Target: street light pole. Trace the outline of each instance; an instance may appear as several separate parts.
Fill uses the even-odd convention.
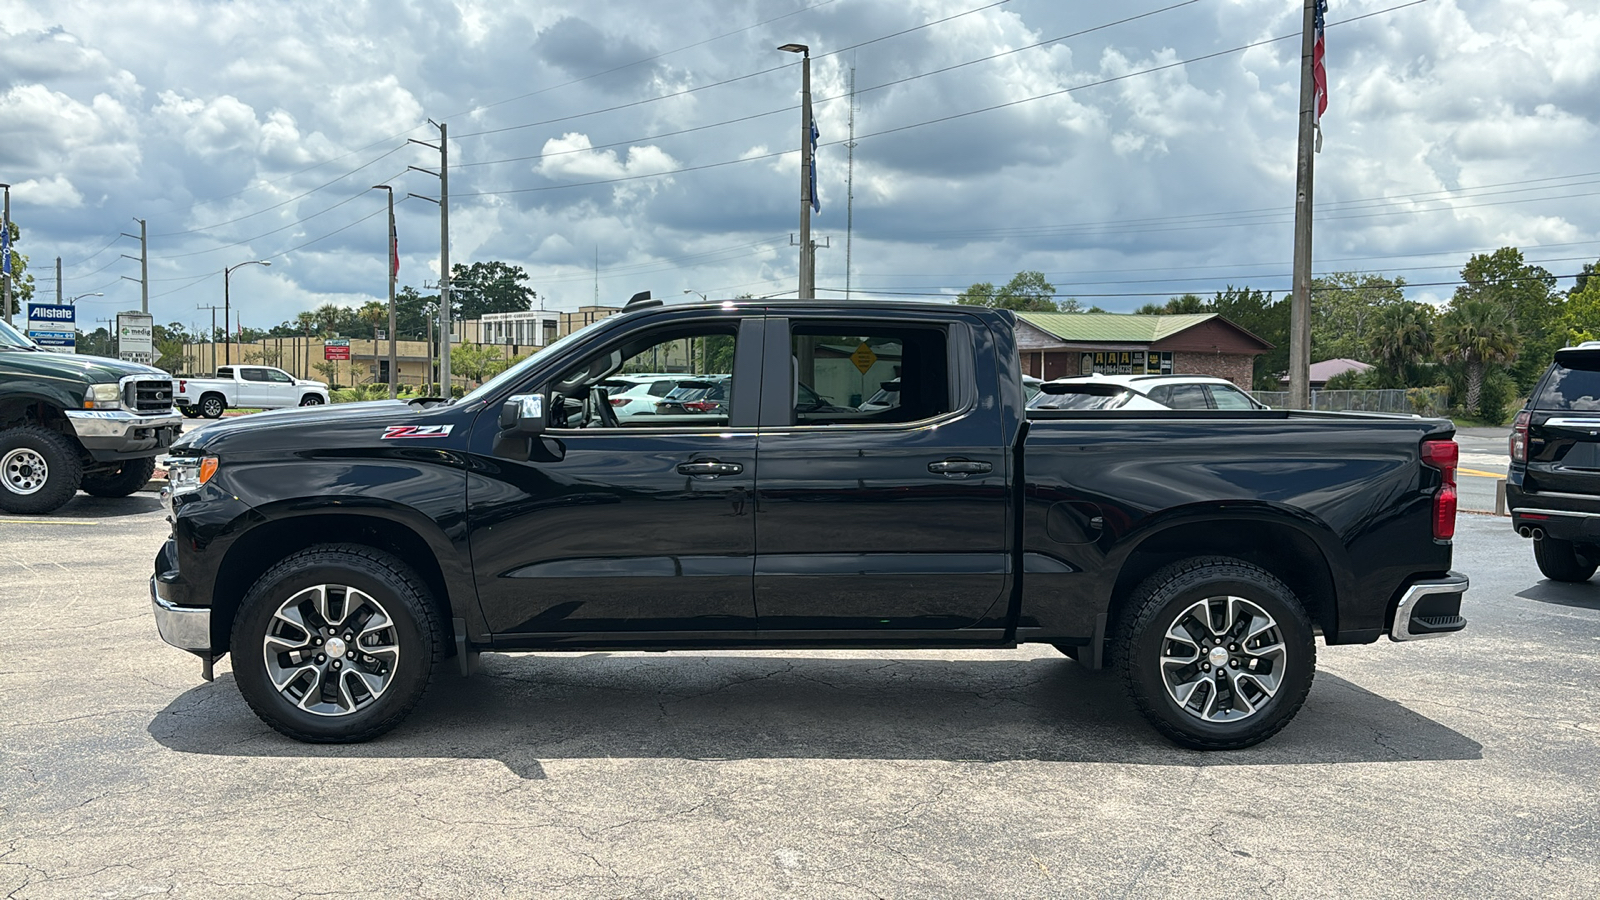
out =
[[[388,280],[388,375],[389,399],[397,399],[397,376],[396,297],[396,282],[398,267],[398,254],[394,207],[394,198],[392,185],[374,185],[373,189],[385,190],[388,198],[389,243],[387,256]]]
[[[801,189],[799,299],[814,299],[815,257],[810,231],[810,217],[813,200],[811,194],[811,171],[813,164],[811,149],[812,114],[810,98],[810,68],[809,47],[803,44],[792,43],[779,46],[780,51],[802,54],[801,145]]]
[[[225,287],[224,322],[225,354],[224,363],[231,366],[231,338],[226,333],[229,328],[231,305],[229,282],[232,270],[243,266],[255,264],[266,266],[271,266],[270,261],[262,260],[252,260],[229,266],[224,269]]]
[[[0,184],[0,188],[4,191],[3,215],[0,219],[0,228],[4,229],[5,237],[3,242],[5,257],[3,264],[4,274],[0,274],[0,300],[3,304],[4,319],[8,325],[12,322],[12,284],[10,238],[10,184]]]

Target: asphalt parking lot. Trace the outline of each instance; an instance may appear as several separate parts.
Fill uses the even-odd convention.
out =
[[[480,677],[441,676],[406,724],[371,745],[316,748],[287,741],[258,722],[240,698],[225,660],[214,684],[200,681],[198,660],[159,642],[149,613],[146,577],[166,525],[153,495],[114,501],[82,497],[49,519],[0,519],[0,603],[8,633],[0,683],[0,889],[9,898],[147,897],[912,896],[1254,897],[1590,897],[1599,878],[1600,719],[1591,700],[1600,666],[1600,586],[1546,583],[1504,518],[1462,515],[1456,561],[1475,580],[1465,607],[1470,630],[1449,640],[1322,649],[1320,674],[1300,717],[1270,743],[1244,752],[1205,755],[1167,745],[1128,707],[1115,680],[1083,670],[1042,645],[1001,652],[829,652],[486,655]]]

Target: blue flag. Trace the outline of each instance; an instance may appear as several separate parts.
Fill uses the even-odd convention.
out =
[[[0,223],[0,275],[7,276],[12,275],[11,245],[10,238],[10,222]]]
[[[817,187],[817,146],[820,133],[813,115],[810,119],[811,129],[810,135],[811,149],[811,164],[809,174],[809,191],[813,212],[820,213],[820,202]]]

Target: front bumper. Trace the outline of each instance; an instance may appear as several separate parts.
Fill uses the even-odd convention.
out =
[[[1402,593],[1396,605],[1395,613],[1389,635],[1393,642],[1409,641],[1442,636],[1463,630],[1467,622],[1460,614],[1461,599],[1469,586],[1469,578],[1462,573],[1452,572],[1445,577],[1428,579],[1414,583]]]
[[[169,409],[161,412],[140,414],[124,410],[65,410],[66,415],[80,442],[97,461],[105,462],[156,455],[171,446],[181,432],[183,419],[177,411]]]
[[[211,649],[211,609],[204,607],[184,607],[171,602],[161,595],[162,582],[156,577],[151,578],[151,599],[153,612],[159,634],[165,642],[180,649],[207,655]]]

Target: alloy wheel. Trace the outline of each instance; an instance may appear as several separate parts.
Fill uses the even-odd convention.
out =
[[[1203,598],[1180,612],[1162,637],[1161,675],[1169,697],[1188,714],[1207,723],[1232,723],[1254,716],[1277,694],[1287,662],[1283,632],[1276,620],[1257,604],[1236,595]]]
[[[392,682],[401,655],[393,618],[375,598],[361,590],[344,585],[324,584],[300,590],[282,603],[272,617],[264,642],[264,661],[269,680],[286,701],[307,712],[324,716],[344,716],[359,712],[378,700]]]

